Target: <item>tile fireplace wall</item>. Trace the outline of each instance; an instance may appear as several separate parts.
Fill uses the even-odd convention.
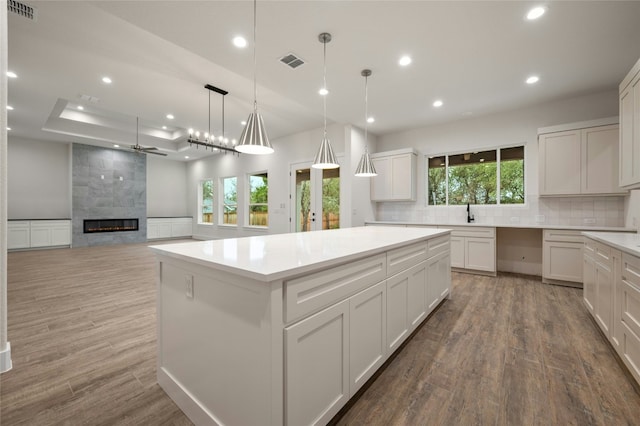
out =
[[[146,242],[146,156],[143,154],[80,144],[73,144],[72,165],[72,242],[74,247],[142,242]],[[121,219],[124,218],[138,218],[140,230],[136,231],[84,234],[83,229],[83,220],[88,219]]]

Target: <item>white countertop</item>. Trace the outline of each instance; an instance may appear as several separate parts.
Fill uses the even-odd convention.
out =
[[[367,221],[366,224],[383,225],[427,226],[440,226],[463,227],[479,227],[502,228],[542,229],[576,230],[585,231],[598,231],[621,232],[635,232],[635,229],[623,227],[583,226],[558,225],[542,224],[532,224],[512,223],[496,224],[474,223],[465,223],[461,222],[453,223],[435,223],[413,222],[387,221]]]
[[[622,233],[600,232],[581,232],[585,236],[611,246],[626,253],[640,257],[640,234],[636,233]]]
[[[450,231],[425,228],[396,228],[379,226],[381,227],[360,227],[300,233],[276,234],[261,236],[181,243],[149,246],[155,253],[195,263],[262,281],[271,281],[337,265],[352,260],[379,253],[411,243],[427,240],[434,237],[448,234]]]

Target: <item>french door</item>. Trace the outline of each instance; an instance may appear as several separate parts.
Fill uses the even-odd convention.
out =
[[[290,231],[295,232],[302,232],[326,229],[340,228],[340,168],[332,169],[313,169],[310,162],[292,164],[290,169],[291,183],[291,209],[290,218],[291,222]]]

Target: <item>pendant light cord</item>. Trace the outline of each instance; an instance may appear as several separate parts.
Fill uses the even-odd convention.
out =
[[[324,61],[323,68],[323,88],[326,92],[327,90],[326,79],[326,45],[327,43],[326,38],[323,42],[323,63]],[[323,97],[323,103],[324,125],[324,136],[326,137],[327,132],[326,127],[327,127],[326,110],[326,99],[328,95],[328,93],[326,93]]]
[[[256,18],[257,12],[257,0],[254,0],[254,23],[253,34],[254,50],[253,54],[254,64],[254,111],[258,112],[257,111],[257,89],[256,76],[257,72],[256,47],[257,20]]]
[[[368,141],[367,137],[368,133],[368,76],[365,76],[365,133],[364,137],[365,141],[365,153],[368,152]]]
[[[210,124],[210,120],[211,116],[210,112],[211,108],[210,101],[211,92],[209,90],[208,97],[209,95],[208,104],[208,138],[207,142],[211,141],[212,140],[212,136]]]

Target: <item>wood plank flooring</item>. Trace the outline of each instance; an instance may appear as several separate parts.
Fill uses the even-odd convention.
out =
[[[444,303],[358,398],[331,422],[340,425],[640,425],[640,395],[582,305],[580,289],[543,285],[537,279],[508,275],[495,278],[453,273],[453,297]],[[0,376],[0,424],[4,425],[188,425],[192,424],[156,383],[156,326],[154,257],[144,244],[9,253],[8,264],[8,326],[14,369]]]

